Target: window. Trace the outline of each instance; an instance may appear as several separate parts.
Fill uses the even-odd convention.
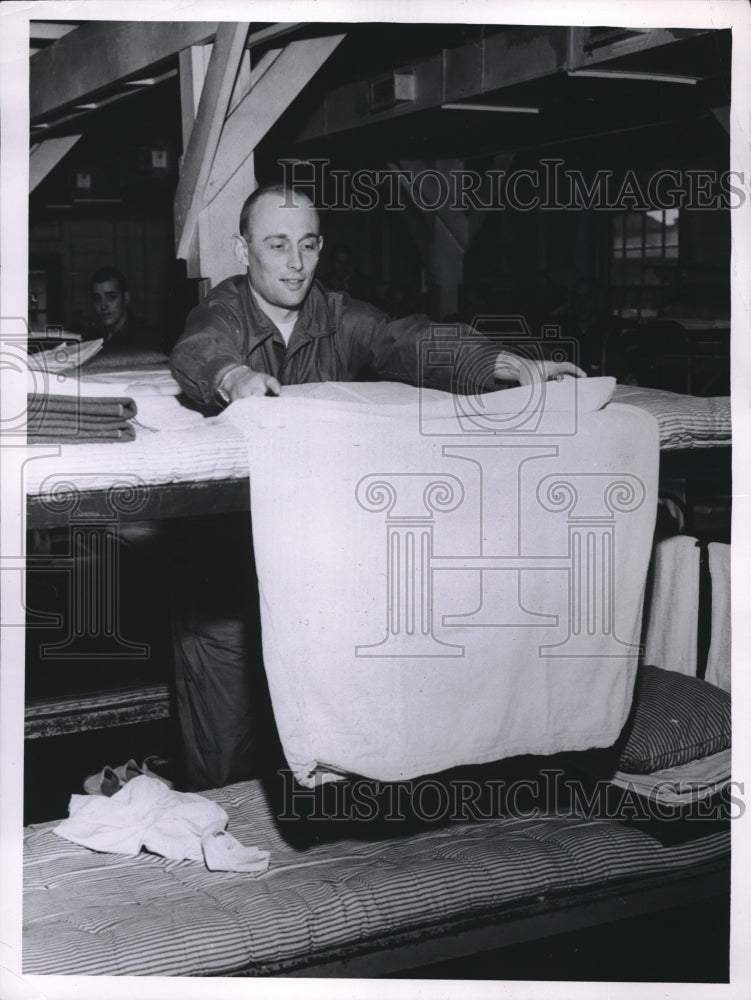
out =
[[[679,209],[658,209],[647,211],[633,211],[616,215],[613,220],[611,252],[611,282],[613,313],[624,318],[637,319],[657,316],[669,297],[676,277],[679,258]]]

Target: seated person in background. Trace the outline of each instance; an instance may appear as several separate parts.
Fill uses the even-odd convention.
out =
[[[431,335],[431,322],[425,315],[393,320],[374,306],[352,298],[347,292],[328,291],[314,279],[322,244],[317,211],[307,197],[278,186],[257,189],[245,202],[232,248],[245,273],[223,280],[189,315],[184,332],[171,353],[171,369],[187,394],[199,404],[215,408],[245,397],[279,395],[282,384],[381,379],[415,384],[420,376],[424,383],[442,389],[454,389],[451,366],[420,369],[420,342]],[[172,588],[177,698],[187,784],[195,789],[221,786],[262,773],[272,752],[264,730],[267,725],[257,606],[253,609],[255,574],[250,563],[250,528],[247,517],[240,526],[226,517],[199,531],[191,529],[173,548],[177,561]],[[495,381],[524,383],[584,373],[570,362],[530,361],[506,352],[498,354],[490,342],[477,366],[485,388],[495,388]],[[202,580],[199,595],[195,581]]]
[[[489,297],[485,289],[478,283],[466,282],[458,286],[457,293],[457,311],[444,317],[444,323],[455,323],[459,322],[471,325],[477,317],[483,317],[491,314],[489,303]]]
[[[379,308],[393,318],[401,318],[421,312],[423,297],[418,287],[405,281],[396,281],[386,283],[376,301]]]
[[[605,339],[614,326],[614,320],[605,306],[603,293],[599,283],[592,277],[585,274],[576,277],[571,287],[568,301],[552,311],[551,317],[556,323],[560,323],[565,336],[576,340],[579,347],[579,355],[582,365],[589,374],[597,375],[601,373],[603,349]]]
[[[366,274],[356,268],[352,252],[349,247],[343,244],[338,244],[331,252],[330,268],[320,278],[321,284],[333,291],[346,291],[354,298],[370,302],[375,302],[375,284]]]
[[[91,278],[92,301],[98,320],[97,327],[89,339],[102,338],[104,342],[101,350],[89,364],[96,364],[98,359],[108,358],[121,360],[126,364],[129,359],[144,362],[156,362],[167,360],[154,334],[143,321],[133,316],[131,312],[131,299],[126,279],[122,272],[110,265],[96,271]]]

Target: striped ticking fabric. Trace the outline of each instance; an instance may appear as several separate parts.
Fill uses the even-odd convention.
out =
[[[730,445],[732,431],[730,397],[696,397],[655,389],[617,385],[612,398],[612,402],[634,405],[652,414],[658,422],[661,450],[677,450]]]
[[[241,434],[228,422],[207,420],[205,425],[183,430],[148,432],[127,445],[85,444],[63,446],[61,456],[41,457],[27,464],[27,491],[30,495],[45,494],[63,479],[73,486],[88,490],[105,489],[138,470],[139,477],[150,485],[248,477],[247,453]],[[701,398],[630,386],[616,386],[612,401],[637,406],[650,412],[658,421],[661,450],[671,450],[726,445],[731,441],[730,399],[725,397]]]
[[[712,684],[698,678],[644,664],[638,671],[631,714],[624,728],[617,766],[620,770],[638,774],[648,774],[661,769],[670,768],[714,755],[731,747],[731,699],[729,693]]]
[[[242,843],[271,850],[271,866],[263,877],[211,872],[200,863],[170,861],[144,853],[136,857],[100,854],[72,844],[52,834],[52,823],[30,828],[25,832],[24,973],[33,974],[226,975],[245,968],[256,974],[334,948],[380,940],[405,932],[430,934],[453,919],[481,917],[512,903],[656,873],[685,869],[728,852],[728,834],[718,831],[684,844],[667,847],[641,831],[614,821],[556,817],[453,823],[384,841],[352,838],[293,847],[273,818],[260,784],[250,781],[206,794],[228,811],[229,829]]]
[[[135,470],[140,481],[150,485],[248,478],[247,450],[239,430],[227,423],[207,420],[205,425],[184,430],[149,432],[124,445],[112,448],[111,444],[91,444],[63,445],[59,456],[41,457],[28,463],[27,491],[29,495],[45,495],[63,482],[85,490],[107,489],[114,483],[131,482]]]

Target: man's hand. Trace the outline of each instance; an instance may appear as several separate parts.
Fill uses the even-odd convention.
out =
[[[521,385],[528,385],[553,379],[559,381],[565,378],[572,378],[587,377],[584,370],[570,362],[557,362],[546,360],[536,360],[504,352],[498,355],[494,369],[494,376],[497,381],[517,382]]]
[[[221,395],[231,402],[243,398],[251,397],[276,396],[280,395],[281,387],[277,379],[269,374],[255,372],[245,367],[239,367],[230,371],[221,381]]]

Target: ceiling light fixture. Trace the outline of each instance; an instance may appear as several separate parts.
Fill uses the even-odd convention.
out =
[[[446,103],[441,105],[441,108],[445,110],[462,110],[488,112],[539,114],[541,109],[537,107],[515,106],[504,105],[486,104],[454,103]]]
[[[568,76],[579,77],[626,79],[693,85],[697,83],[700,77],[621,70],[594,69],[567,70]]]

